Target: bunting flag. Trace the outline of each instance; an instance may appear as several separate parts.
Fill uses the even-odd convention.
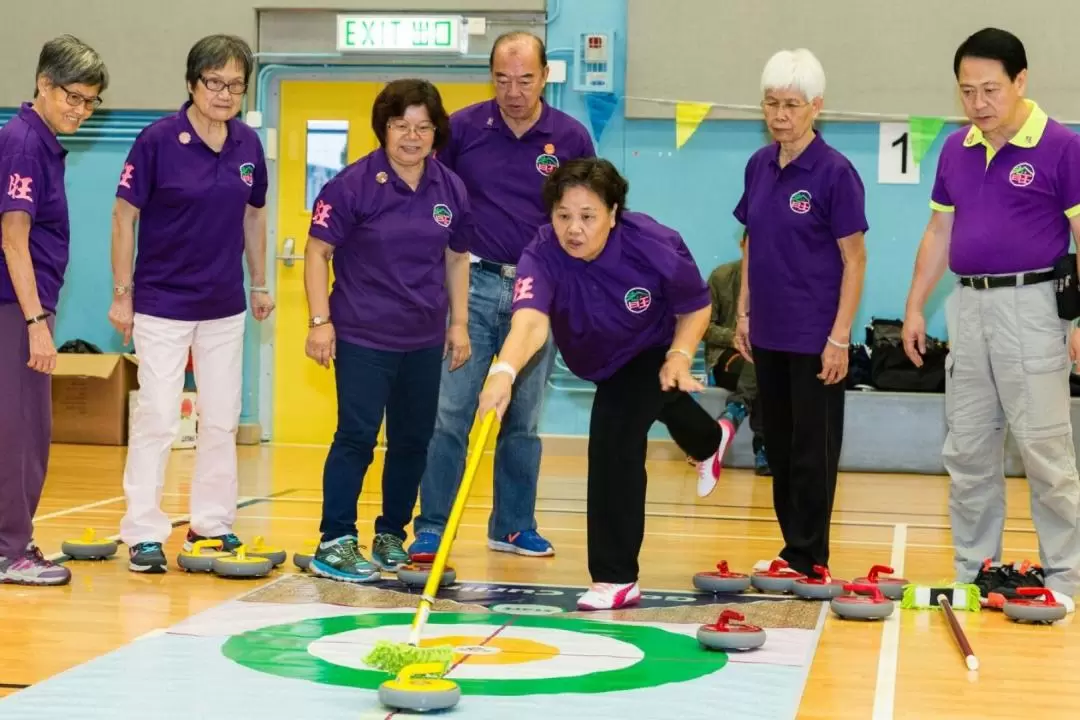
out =
[[[618,104],[618,98],[616,94],[610,93],[585,93],[585,102],[595,141],[598,143]]]
[[[911,116],[909,120],[909,129],[911,137],[913,157],[915,163],[920,165],[923,158],[932,146],[945,123],[944,119],[940,117],[929,117]]]
[[[681,102],[676,103],[676,142],[677,148],[681,148],[690,138],[707,115],[712,107],[710,103],[692,102]]]

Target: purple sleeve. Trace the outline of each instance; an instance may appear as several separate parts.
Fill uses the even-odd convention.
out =
[[[1080,136],[1074,136],[1065,147],[1059,165],[1059,193],[1065,214],[1070,218],[1080,215]]]
[[[595,158],[596,154],[595,147],[591,137],[586,129],[583,126],[580,131],[582,140],[581,149],[578,155],[579,158]]]
[[[0,196],[0,214],[16,211],[22,211],[28,214],[32,224],[36,218],[37,201],[46,193],[47,180],[41,166],[36,159],[29,155],[20,154],[0,158],[0,176],[6,190]]]
[[[443,148],[439,150],[434,154],[434,158],[444,166],[452,171],[456,170],[457,153],[461,138],[460,137],[463,127],[463,123],[456,118],[453,114],[450,119],[450,136]]]
[[[746,226],[748,213],[748,199],[750,190],[754,157],[751,157],[746,166],[744,172],[744,186],[742,194],[734,210],[733,215],[740,224]]]
[[[942,150],[939,157],[935,174],[935,178],[931,193],[931,207],[940,210],[949,210],[953,209],[953,201],[948,191],[946,181],[947,158],[949,150],[949,145],[947,141]]]
[[[265,207],[268,187],[268,173],[264,150],[260,139],[256,135],[256,160],[252,188],[248,203],[251,207],[260,208]]]
[[[339,175],[324,185],[317,198],[312,211],[312,218],[309,228],[309,235],[336,247],[344,242],[351,233],[354,216],[354,196]]]
[[[860,232],[864,233],[868,231],[869,227],[865,212],[865,191],[862,181],[854,167],[846,164],[836,176],[832,184],[830,196],[829,221],[833,237],[838,240]]]
[[[469,240],[472,235],[472,230],[471,226],[474,221],[468,197],[466,193],[462,191],[459,195],[458,204],[458,216],[453,223],[450,240],[448,246],[453,252],[464,253],[468,252],[470,246]]]
[[[711,296],[709,288],[690,252],[682,238],[676,234],[674,248],[664,276],[664,294],[669,299],[673,312],[677,315],[686,315],[711,306]]]
[[[549,269],[541,256],[540,246],[543,236],[538,234],[536,239],[525,249],[518,264],[512,306],[513,312],[528,308],[550,315],[555,290]]]
[[[156,169],[155,156],[156,158],[155,141],[149,132],[143,131],[135,140],[122,168],[115,196],[121,198],[140,210],[146,205],[155,187]]]

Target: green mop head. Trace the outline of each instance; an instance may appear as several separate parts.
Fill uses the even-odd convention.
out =
[[[900,607],[904,609],[938,609],[940,605],[937,598],[939,594],[944,594],[955,611],[979,612],[981,608],[981,596],[978,586],[971,584],[962,584],[935,586],[922,586],[910,584],[904,587]]]
[[[443,666],[443,670],[438,675],[443,675],[452,662],[453,650],[451,646],[447,645],[427,648],[417,647],[404,643],[397,643],[383,640],[377,642],[375,647],[363,661],[373,668],[395,675],[407,666],[417,664],[437,663]]]

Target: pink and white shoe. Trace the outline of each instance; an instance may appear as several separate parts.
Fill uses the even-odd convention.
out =
[[[734,425],[728,418],[724,417],[718,421],[721,431],[721,441],[715,453],[709,458],[697,465],[698,475],[697,493],[699,497],[707,497],[715,488],[723,469],[722,461],[727,449],[736,432]]]
[[[594,583],[589,590],[577,602],[578,609],[584,611],[607,610],[613,610],[637,604],[641,598],[641,592],[637,582],[628,584]]]
[[[47,560],[36,546],[31,546],[21,558],[0,558],[0,584],[7,583],[11,584],[45,586],[63,585],[70,582],[71,574],[70,569]]]

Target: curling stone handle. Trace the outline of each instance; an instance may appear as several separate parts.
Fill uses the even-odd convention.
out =
[[[1049,588],[1043,587],[1019,587],[1016,592],[1022,597],[1034,599],[1041,597],[1045,603],[1052,604],[1056,602],[1052,592]]]
[[[821,580],[826,583],[831,582],[831,576],[829,570],[826,566],[818,565],[813,565],[813,571],[820,576]]]
[[[843,591],[858,594],[871,595],[873,601],[880,602],[885,599],[879,587],[875,585],[865,584],[844,584]]]
[[[442,663],[420,663],[408,665],[399,672],[398,677],[399,681],[407,682],[417,677],[441,674],[446,669]]]
[[[882,565],[873,565],[866,578],[872,582],[877,582],[879,575],[884,574],[891,575],[894,571],[893,567]]]
[[[741,622],[745,619],[744,615],[736,611],[729,609],[724,609],[720,615],[715,625],[717,627],[723,627],[727,626],[729,622],[733,621],[737,622]]]

